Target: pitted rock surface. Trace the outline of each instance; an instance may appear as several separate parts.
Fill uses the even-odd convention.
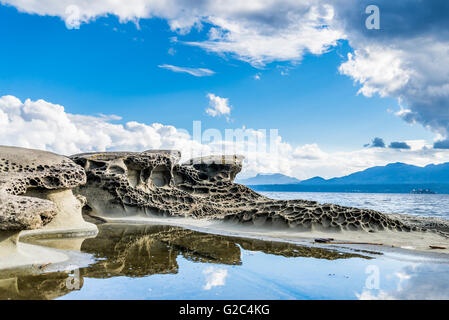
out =
[[[88,183],[75,190],[87,198],[94,215],[102,216],[117,215],[136,215],[155,214],[167,216],[176,216],[234,221],[245,224],[266,225],[285,225],[307,230],[315,228],[342,230],[362,230],[370,232],[381,230],[411,231],[421,229],[376,211],[347,207],[331,204],[320,204],[314,201],[296,200],[273,200],[259,194],[247,187],[232,182],[236,175],[241,170],[243,158],[238,156],[215,156],[193,159],[183,164],[179,164],[180,152],[160,151],[154,150],[140,153],[126,152],[115,152],[80,154],[70,158],[86,169]]]
[[[57,212],[56,208],[54,203],[48,200],[27,196],[27,191],[34,190],[41,190],[44,192],[47,190],[70,189],[86,182],[86,176],[84,170],[69,159],[49,152],[13,147],[0,146],[0,230],[7,231],[15,231],[37,229],[42,227],[51,221]]]

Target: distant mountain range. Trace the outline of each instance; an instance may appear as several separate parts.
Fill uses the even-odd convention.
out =
[[[320,177],[316,177],[311,179],[301,181],[302,184],[385,184],[404,184],[427,183],[449,183],[449,162],[437,165],[432,164],[422,167],[396,162],[398,163],[392,163],[385,166],[378,166],[370,168],[341,177],[329,179],[327,180]]]
[[[350,174],[346,176],[328,179],[317,177],[301,181],[297,179],[280,174],[266,175],[258,175],[255,177],[238,181],[237,182],[256,187],[252,188],[259,191],[312,191],[335,192],[403,192],[407,193],[415,189],[429,189],[441,193],[449,193],[449,162],[437,165],[433,164],[422,167],[397,162],[389,164],[385,166],[378,166]]]
[[[248,185],[253,185],[286,184],[293,184],[300,183],[300,180],[296,179],[297,178],[287,176],[279,173],[275,173],[277,174],[259,174],[254,177],[249,178],[245,179],[237,179],[236,182],[241,184]]]

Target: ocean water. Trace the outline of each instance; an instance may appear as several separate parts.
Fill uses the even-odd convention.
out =
[[[38,240],[35,244],[57,246],[65,240],[79,245],[80,254],[91,255],[93,262],[63,271],[51,271],[44,268],[41,274],[0,275],[0,299],[449,299],[449,262],[416,255],[379,253],[348,249],[344,251],[326,248],[318,245],[308,246],[203,233],[173,226],[147,225],[105,224],[99,226],[99,234],[94,238],[57,240],[59,241]]]
[[[269,198],[285,200],[300,199],[316,201],[322,203],[331,203],[340,205],[371,209],[386,213],[408,214],[412,215],[428,217],[436,217],[444,219],[449,219],[449,194],[404,194],[364,193],[347,193],[325,192],[259,192]]]

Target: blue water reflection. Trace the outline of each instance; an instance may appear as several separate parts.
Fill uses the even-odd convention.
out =
[[[427,299],[449,299],[449,263],[444,260],[436,260],[428,257],[387,252],[383,254],[360,251],[348,251],[342,252],[315,247],[308,247],[291,244],[207,234],[177,227],[106,224],[100,226],[100,232],[96,238],[83,240],[81,251],[94,257],[95,263],[69,271],[48,272],[40,275],[21,275],[0,279],[0,299],[207,299]]]

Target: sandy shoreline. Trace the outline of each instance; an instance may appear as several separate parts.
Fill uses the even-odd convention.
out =
[[[449,249],[430,249],[428,245],[434,245],[448,247],[449,240],[433,232],[412,232],[382,231],[371,233],[360,231],[342,231],[338,232],[318,231],[305,231],[301,232],[295,229],[267,227],[249,226],[233,223],[214,220],[171,217],[170,218],[156,217],[148,217],[134,216],[136,217],[105,218],[106,222],[115,223],[156,224],[177,226],[202,232],[233,236],[254,238],[271,241],[290,242],[309,245],[319,246],[325,248],[347,248],[367,250],[387,252],[404,252],[410,254],[440,256],[445,260],[449,258]],[[335,242],[345,242],[382,243],[382,245],[342,244],[318,244],[313,241],[317,238],[333,238]]]

